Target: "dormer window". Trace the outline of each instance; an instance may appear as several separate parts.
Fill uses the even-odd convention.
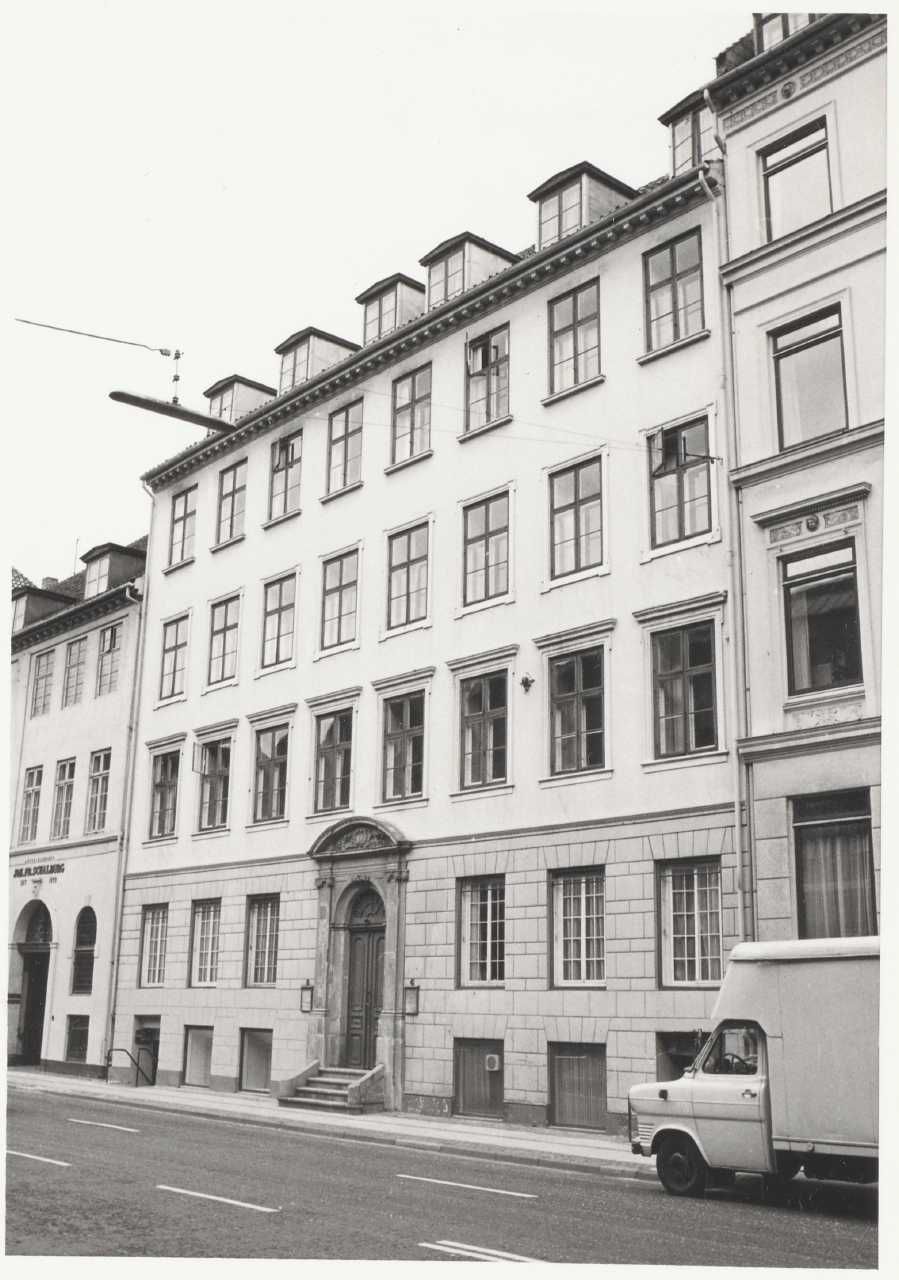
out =
[[[820,15],[805,13],[763,13],[755,15],[757,53],[761,53],[774,47],[816,19]]]
[[[13,601],[13,606],[12,629],[13,633],[20,631],[24,626],[27,601],[27,597],[24,594]]]
[[[540,201],[540,248],[545,247],[578,230],[581,225],[581,183],[580,178],[547,196]]]
[[[230,386],[211,398],[209,404],[209,413],[211,417],[222,419],[230,422],[232,420],[234,388]]]
[[[554,244],[602,218],[639,194],[636,190],[587,161],[582,161],[553,175],[528,194],[528,199],[538,205],[538,248],[542,249]]]
[[[461,249],[430,265],[428,271],[428,301],[430,307],[440,304],[462,293],[464,286],[464,257]]]
[[[365,304],[364,322],[364,342],[368,343],[394,330],[396,326],[397,314],[397,291],[395,287],[390,290],[371,300]]]
[[[110,562],[110,557],[106,555],[93,560],[87,565],[84,592],[84,596],[86,600],[101,594],[107,590]]]
[[[698,166],[702,161],[720,153],[720,149],[714,135],[714,122],[711,112],[704,106],[687,112],[671,123],[672,169],[672,177]]]
[[[279,383],[279,395],[308,380],[310,347],[307,340],[282,353]]]

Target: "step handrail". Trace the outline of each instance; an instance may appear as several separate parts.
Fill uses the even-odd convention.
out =
[[[107,1083],[111,1063],[111,1059],[114,1052],[122,1052],[127,1056],[135,1067],[138,1074],[142,1076],[146,1081],[148,1085],[154,1085],[155,1081],[148,1076],[141,1066],[139,1062],[128,1050],[123,1047],[116,1046],[107,1050],[105,1065]]]

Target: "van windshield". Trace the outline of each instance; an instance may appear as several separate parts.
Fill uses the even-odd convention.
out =
[[[751,1025],[730,1025],[720,1029],[702,1065],[702,1072],[712,1074],[728,1074],[755,1075],[758,1070],[758,1058],[759,1030],[757,1026]]]

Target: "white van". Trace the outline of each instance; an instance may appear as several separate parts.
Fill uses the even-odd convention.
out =
[[[715,1030],[680,1080],[633,1086],[629,1092],[629,1125],[632,1151],[645,1156],[656,1155],[658,1176],[667,1190],[676,1195],[701,1195],[710,1170],[753,1172],[789,1179],[803,1168],[807,1176],[867,1182],[877,1181],[877,1074],[879,939],[867,937],[739,944],[733,949],[712,1018]]]

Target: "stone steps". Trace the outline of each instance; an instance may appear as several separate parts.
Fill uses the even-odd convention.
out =
[[[368,1072],[358,1069],[331,1067],[326,1067],[307,1079],[303,1085],[297,1086],[293,1095],[278,1098],[279,1105],[348,1112],[358,1112],[364,1109],[360,1106],[350,1106],[348,1095],[350,1085],[365,1076]],[[372,1104],[367,1104],[366,1109],[372,1109]]]

